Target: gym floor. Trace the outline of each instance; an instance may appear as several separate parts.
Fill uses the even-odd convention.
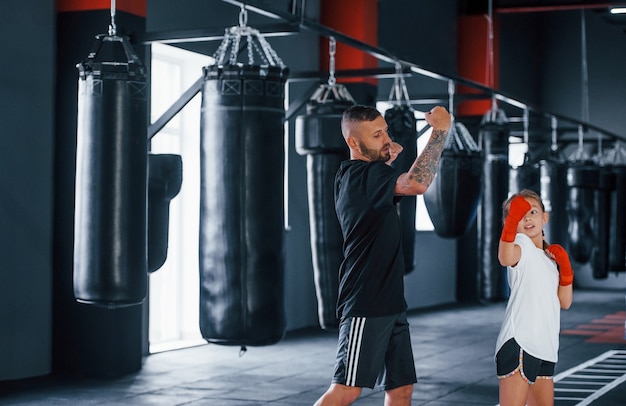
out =
[[[304,331],[291,332],[278,344],[265,347],[250,347],[241,355],[239,347],[225,347],[212,344],[155,354],[146,358],[142,370],[135,374],[111,380],[47,378],[0,384],[0,405],[213,405],[217,406],[250,405],[296,406],[311,405],[327,389],[333,369],[337,333],[311,329]],[[498,386],[493,359],[495,341],[505,309],[505,302],[480,305],[456,305],[409,312],[415,360],[419,382],[415,385],[412,404],[434,406],[463,405],[485,405],[494,406],[498,404]],[[625,311],[625,291],[586,291],[575,290],[574,302],[570,310],[562,312],[561,350],[555,378],[555,406],[594,404],[608,406],[626,404],[626,343],[624,339]],[[356,405],[382,405],[384,394],[376,390],[364,390]]]

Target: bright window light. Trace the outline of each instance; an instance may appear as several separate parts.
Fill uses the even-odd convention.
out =
[[[153,353],[207,343],[199,331],[198,257],[199,191],[199,150],[201,95],[196,95],[151,141],[151,153],[172,153],[181,155],[183,162],[183,181],[180,193],[172,200],[170,207],[169,242],[167,259],[162,268],[149,275],[149,352]],[[151,78],[151,122],[157,120],[202,74],[202,67],[210,63],[212,58],[175,47],[157,43],[152,45]]]

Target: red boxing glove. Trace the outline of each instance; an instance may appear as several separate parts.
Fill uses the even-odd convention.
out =
[[[530,203],[526,199],[521,196],[516,196],[511,201],[508,214],[504,221],[504,223],[501,235],[501,240],[505,242],[514,242],[517,231],[517,225],[531,208]]]
[[[553,257],[558,266],[559,274],[559,284],[564,287],[573,283],[573,269],[572,269],[568,254],[562,246],[558,244],[553,244],[548,246],[547,250]]]

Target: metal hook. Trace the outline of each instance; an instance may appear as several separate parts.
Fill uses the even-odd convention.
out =
[[[247,21],[248,17],[247,11],[245,7],[245,4],[243,4],[242,3],[241,8],[239,15],[239,25],[240,27],[244,27],[247,25]]]
[[[556,117],[552,115],[551,119],[551,123],[552,133],[551,132],[552,139],[551,150],[553,151],[557,151],[558,147],[557,142],[557,132],[558,122]]]
[[[523,136],[525,145],[526,144],[528,144],[529,134],[528,130],[529,124],[529,112],[528,108],[524,108],[523,119],[523,123],[524,129]]]
[[[110,12],[111,18],[111,22],[109,26],[108,32],[109,36],[115,36],[117,33],[116,25],[115,21],[116,7],[116,0],[111,0],[111,14]]]
[[[335,64],[336,44],[336,40],[332,35],[329,39],[329,73],[328,86],[335,86],[336,82],[335,73]]]
[[[451,121],[454,121],[454,103],[455,85],[454,81],[450,78],[448,81],[448,85],[449,105],[449,112],[451,116]]]

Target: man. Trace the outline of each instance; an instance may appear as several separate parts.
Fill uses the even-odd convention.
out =
[[[329,405],[349,405],[359,397],[363,387],[373,388],[377,382],[385,391],[385,405],[409,405],[416,376],[406,312],[407,305],[404,296],[403,276],[405,271],[402,252],[400,223],[395,205],[401,196],[423,194],[432,183],[450,125],[451,118],[445,108],[437,106],[426,114],[426,120],[432,128],[431,136],[425,148],[405,174],[388,165],[399,152],[389,136],[386,121],[374,107],[355,105],[343,112],[341,127],[343,136],[350,150],[350,160],[342,162],[335,179],[335,204],[344,240],[344,260],[339,271],[340,280],[337,313],[340,322],[337,355],[333,380],[325,394],[316,402],[316,406]]]

